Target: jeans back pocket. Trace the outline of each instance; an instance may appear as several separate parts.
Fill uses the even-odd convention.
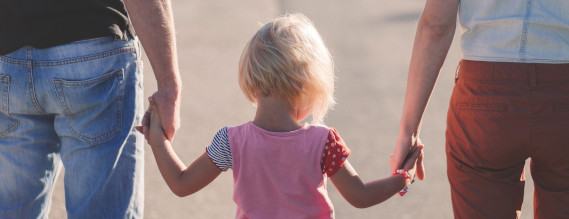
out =
[[[18,126],[18,121],[14,119],[9,116],[9,93],[10,81],[10,77],[5,75],[0,75],[0,137],[5,136],[12,131]]]
[[[53,79],[58,99],[63,109],[65,115],[65,119],[68,119],[68,126],[71,133],[82,140],[91,143],[99,142],[119,133],[121,130],[124,86],[123,79],[125,70],[121,69],[90,79],[78,81],[73,81],[61,79]]]

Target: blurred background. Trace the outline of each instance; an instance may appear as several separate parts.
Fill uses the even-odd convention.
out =
[[[173,6],[181,74],[183,81],[183,105],[181,110],[182,124],[173,144],[177,153],[187,165],[202,154],[216,132],[220,127],[238,125],[253,119],[255,109],[242,94],[237,83],[237,66],[242,49],[262,23],[284,13],[302,12],[311,19],[328,45],[336,64],[336,97],[338,103],[325,120],[326,124],[337,129],[353,152],[349,160],[365,182],[391,175],[388,160],[396,141],[403,104],[407,74],[415,31],[425,0],[382,1],[362,0],[358,1],[248,0],[233,1],[227,0],[208,1],[204,0],[187,1],[173,0]],[[455,38],[424,116],[421,136],[425,149],[426,180],[414,183],[405,197],[396,196],[378,205],[365,209],[356,209],[345,201],[329,181],[328,188],[338,218],[452,218],[452,209],[450,201],[450,190],[446,174],[445,138],[446,115],[456,69],[459,59],[458,38]],[[171,193],[158,171],[150,147],[145,144],[145,218],[234,218],[235,205],[232,199],[232,171],[224,172],[210,185],[192,196],[180,198]],[[60,174],[53,197],[51,218],[66,218],[62,174]],[[533,184],[529,174],[526,178],[526,195],[522,211],[522,218],[532,218],[532,204]],[[146,98],[156,90],[156,84],[149,61],[145,58],[144,82]]]

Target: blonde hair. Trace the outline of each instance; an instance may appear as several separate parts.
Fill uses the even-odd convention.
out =
[[[334,97],[334,67],[330,53],[318,32],[309,19],[301,14],[286,14],[272,20],[261,27],[245,47],[239,63],[239,84],[243,92],[249,101],[256,105],[258,97],[277,95],[287,100],[298,109],[305,109],[312,107],[313,123],[321,123],[329,109],[335,104]]]

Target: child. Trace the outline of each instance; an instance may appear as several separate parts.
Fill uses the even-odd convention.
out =
[[[325,176],[329,177],[344,198],[355,207],[362,208],[377,204],[399,192],[402,196],[415,175],[416,160],[422,154],[422,145],[410,155],[405,162],[403,168],[389,177],[364,184],[347,160],[350,151],[335,129],[315,124],[321,122],[333,102],[334,79],[333,64],[328,49],[309,19],[300,14],[290,14],[277,18],[263,26],[248,43],[241,57],[239,69],[239,84],[245,96],[258,107],[253,121],[234,127],[225,127],[219,130],[204,154],[187,167],[178,158],[164,134],[154,101],[150,98],[152,111],[147,138],[151,146],[160,171],[171,190],[178,196],[186,196],[198,191],[214,180],[223,171],[233,169],[234,187],[233,198],[237,205],[237,218],[334,218],[333,206],[327,194]],[[313,124],[300,124],[311,112],[313,117]]]

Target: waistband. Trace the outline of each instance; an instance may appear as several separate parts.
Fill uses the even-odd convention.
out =
[[[481,80],[517,81],[555,82],[569,82],[569,63],[559,64],[531,63],[499,62],[475,61],[462,59],[459,64],[458,78]]]
[[[56,64],[63,64],[77,60],[87,59],[97,55],[105,56],[111,53],[136,52],[138,44],[138,39],[118,40],[113,37],[101,37],[85,40],[77,41],[66,44],[43,49],[34,48],[30,46],[26,46],[8,54],[0,56],[0,60],[11,64],[22,65],[45,66]]]

